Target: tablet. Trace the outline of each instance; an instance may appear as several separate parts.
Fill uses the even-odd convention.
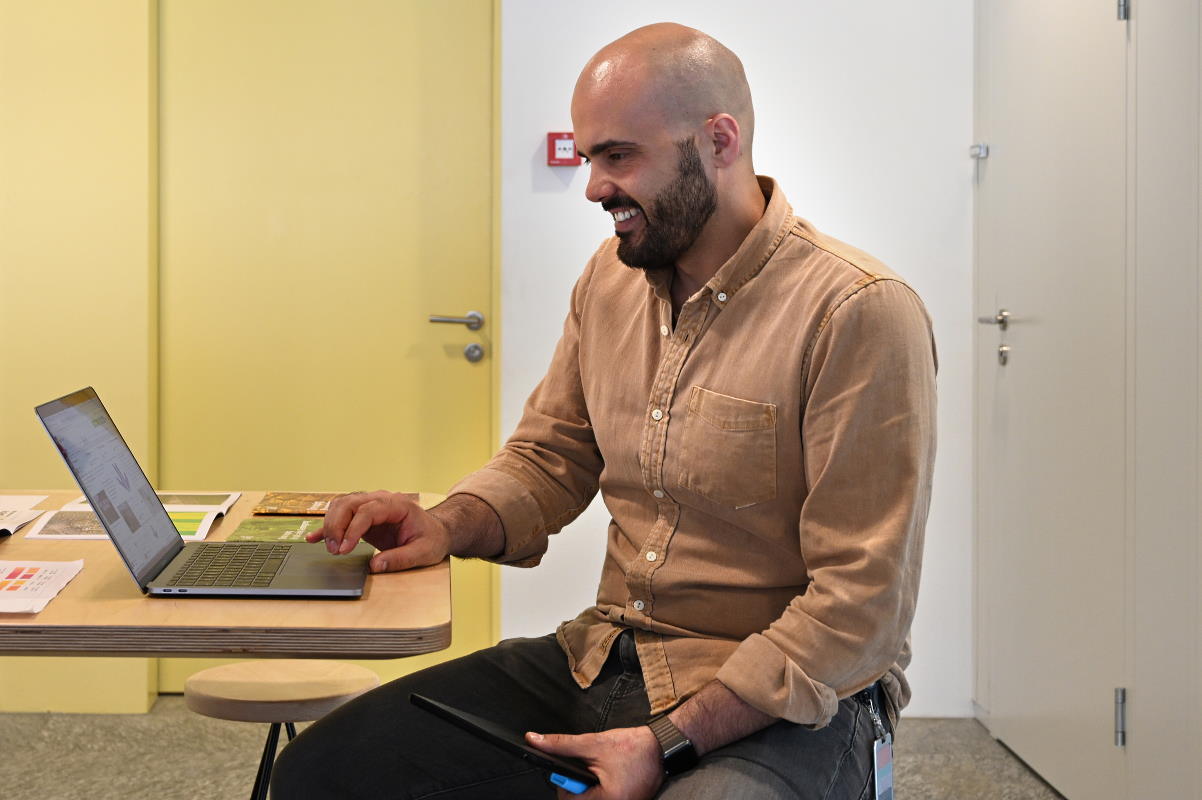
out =
[[[584,761],[547,754],[528,745],[522,735],[490,721],[415,693],[410,695],[410,701],[415,705],[438,716],[496,746],[547,771],[551,782],[576,795],[599,783],[597,777],[589,771]]]

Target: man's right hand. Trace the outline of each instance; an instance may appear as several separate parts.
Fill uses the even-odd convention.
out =
[[[371,559],[370,568],[373,573],[396,571],[437,564],[450,555],[451,539],[445,524],[403,494],[378,491],[374,492],[357,492],[337,497],[330,504],[322,527],[306,535],[306,540],[311,543],[324,539],[330,554],[348,554],[362,539],[381,551]]]

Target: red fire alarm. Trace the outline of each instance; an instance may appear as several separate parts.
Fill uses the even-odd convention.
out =
[[[552,166],[581,166],[581,158],[576,149],[573,132],[552,132],[547,134],[547,165]]]

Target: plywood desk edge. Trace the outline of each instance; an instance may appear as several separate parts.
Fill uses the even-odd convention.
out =
[[[0,653],[11,655],[61,655],[321,657],[384,659],[434,652],[449,647],[451,638],[449,562],[408,572],[369,576],[365,596],[359,600],[157,599],[142,596],[109,541],[63,542],[45,540],[21,541],[28,527],[0,544],[0,560],[73,560],[67,545],[85,551],[85,569],[39,614],[0,615]],[[227,516],[209,538],[220,541],[245,518],[263,493],[245,491]],[[77,496],[78,492],[20,492],[13,490],[2,493],[50,495],[39,508],[55,509]],[[410,607],[414,598],[434,598],[432,613]],[[422,494],[419,501],[427,507],[441,500],[441,495]],[[411,624],[394,626],[387,623],[395,617],[409,617]],[[251,617],[242,625],[238,616]],[[295,624],[300,617],[311,624]]]

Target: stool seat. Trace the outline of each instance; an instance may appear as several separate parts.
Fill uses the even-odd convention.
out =
[[[281,659],[233,663],[202,670],[187,679],[184,692],[187,707],[196,713],[215,718],[238,721],[278,723],[316,720],[343,703],[379,685],[379,678],[374,672],[357,665],[333,661]]]

